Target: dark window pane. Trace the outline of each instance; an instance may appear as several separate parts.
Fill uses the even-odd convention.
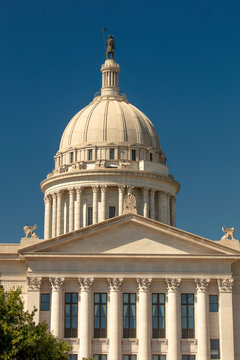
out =
[[[109,218],[111,218],[115,217],[115,211],[116,213],[115,209],[115,206],[109,206]]]
[[[136,150],[132,150],[132,161],[136,161]]]
[[[182,337],[185,338],[190,338],[194,337],[194,294],[181,294],[181,315],[182,319],[181,324],[182,322]]]
[[[211,359],[220,359],[219,342],[219,340],[217,339],[211,339],[210,341],[211,355]]]
[[[218,295],[209,295],[209,311],[212,312],[218,312]]]
[[[40,311],[49,311],[50,309],[50,294],[41,294],[40,299]]]
[[[66,293],[65,296],[65,336],[66,338],[73,337],[77,337],[78,317],[78,294],[76,293]]]
[[[152,294],[152,327],[153,329],[152,334],[153,338],[158,338],[165,337],[165,294]]]
[[[136,335],[136,294],[123,294],[124,305],[123,306],[123,329],[124,327],[123,336],[124,338],[133,337],[137,336]]]
[[[94,308],[94,338],[103,338],[107,336],[107,330],[106,332],[107,324],[107,294],[105,293],[95,293],[94,296],[94,303],[95,301]]]
[[[114,148],[110,148],[110,159],[112,160],[116,157],[114,156],[115,154],[115,149]]]
[[[93,151],[94,150],[90,149],[88,151],[88,160],[92,160],[93,156],[92,157],[93,153]]]
[[[93,222],[93,208],[92,207],[88,207],[88,225],[91,225]]]

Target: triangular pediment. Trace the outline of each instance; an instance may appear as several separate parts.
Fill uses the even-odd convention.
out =
[[[239,255],[240,252],[217,243],[183,231],[175,228],[143,217],[138,215],[128,214],[90,226],[72,233],[66,234],[54,239],[46,240],[36,245],[21,250],[21,252],[57,254],[92,255],[143,256],[143,255],[162,256],[208,256],[231,255]]]

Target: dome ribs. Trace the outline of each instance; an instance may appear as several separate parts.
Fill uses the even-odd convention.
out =
[[[83,112],[89,108],[92,103],[91,103],[85,107],[80,111],[77,114],[72,120],[72,124],[68,140],[68,146],[71,147],[72,145],[72,136],[74,132],[75,128],[75,126],[79,118],[83,113]]]
[[[103,141],[106,142],[107,140],[107,128],[108,114],[109,100],[107,100],[106,103],[104,113],[103,131]]]
[[[141,125],[141,121],[138,116],[136,112],[130,105],[128,108],[130,112],[131,113],[134,120],[135,128],[136,129],[137,141],[138,144],[143,144],[143,140],[141,130],[142,126]]]
[[[92,114],[93,112],[100,103],[100,101],[99,101],[95,104],[94,104],[92,108],[87,117],[87,119],[84,127],[83,138],[83,143],[86,143],[87,141],[88,135],[88,131],[89,123],[91,119]]]
[[[117,102],[121,113],[122,123],[124,137],[123,141],[126,142],[128,141],[128,138],[127,129],[125,116],[120,102]],[[120,139],[119,139],[120,141],[122,140]]]

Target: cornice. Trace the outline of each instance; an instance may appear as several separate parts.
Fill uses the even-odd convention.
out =
[[[105,168],[103,169],[100,168],[96,169],[90,169],[80,170],[72,172],[59,174],[55,175],[55,174],[49,178],[47,178],[40,183],[41,191],[45,192],[47,187],[51,184],[58,184],[64,180],[84,178],[90,176],[94,178],[101,176],[126,176],[128,175],[132,177],[135,176],[139,178],[146,178],[156,180],[160,180],[168,184],[174,185],[176,188],[176,192],[178,192],[180,188],[180,184],[176,180],[170,176],[167,176],[145,171],[133,169],[127,169],[129,170],[124,169],[110,168]]]

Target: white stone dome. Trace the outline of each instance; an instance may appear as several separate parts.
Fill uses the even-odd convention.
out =
[[[71,148],[78,148],[86,145],[106,145],[112,143],[116,145],[138,145],[150,148],[156,151],[161,151],[159,138],[153,125],[149,119],[138,109],[127,101],[125,96],[97,96],[91,103],[76,114],[67,125],[61,139],[59,151],[64,152]]]

